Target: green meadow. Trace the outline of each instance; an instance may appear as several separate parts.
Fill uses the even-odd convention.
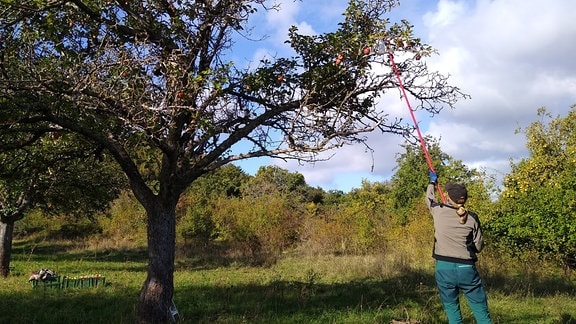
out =
[[[175,302],[182,323],[391,323],[442,323],[446,321],[434,284],[433,261],[423,250],[406,241],[388,252],[375,255],[309,255],[300,252],[286,253],[275,262],[265,266],[253,266],[230,259],[189,256],[184,247],[179,247],[175,276]],[[146,250],[141,247],[113,249],[71,242],[17,240],[14,245],[11,276],[0,281],[0,323],[133,323],[134,306],[146,273]],[[478,265],[489,292],[490,309],[495,323],[576,323],[576,286],[571,273],[552,263],[508,258],[488,249]],[[106,278],[106,284],[93,287],[57,289],[40,285],[35,288],[27,282],[30,272],[49,267],[61,276],[71,277],[98,274]],[[465,323],[474,323],[472,315],[464,300],[462,304]]]

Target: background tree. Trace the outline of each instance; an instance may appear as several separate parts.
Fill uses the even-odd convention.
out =
[[[277,166],[261,166],[257,172],[243,187],[243,196],[254,196],[256,197],[268,194],[277,193],[285,195],[295,194],[296,195],[301,195],[304,191],[307,185],[304,177],[301,173],[295,172],[291,172]]]
[[[553,118],[543,107],[537,111],[539,119],[521,131],[526,137],[529,157],[512,165],[512,172],[504,179],[504,188],[498,202],[495,215],[487,225],[493,239],[509,252],[520,253],[526,250],[534,250],[540,255],[568,260],[576,255],[576,109],[573,105],[566,116]]]
[[[103,211],[116,196],[125,183],[118,175],[118,171],[112,164],[104,162],[104,156],[100,155],[95,156],[93,151],[81,149],[86,145],[78,137],[71,134],[63,134],[55,129],[47,136],[32,139],[28,142],[15,146],[7,145],[7,141],[14,145],[18,140],[10,140],[10,124],[1,124],[0,129],[0,165],[0,275],[8,276],[15,222],[21,219],[32,209],[41,208],[46,216],[67,214],[79,219],[88,217],[98,211]]]
[[[398,215],[400,223],[407,223],[409,216],[414,215],[415,205],[421,205],[426,186],[429,181],[429,168],[420,145],[408,142],[402,146],[406,150],[397,156],[397,168],[391,180],[390,198],[392,207]],[[493,181],[486,173],[468,167],[461,161],[455,159],[441,150],[439,141],[433,138],[428,137],[426,141],[433,166],[438,175],[441,187],[450,182],[463,184],[468,188],[470,198],[467,203],[467,207],[480,213],[488,212],[490,202],[490,193]]]
[[[234,48],[233,39],[255,11],[266,7],[262,0],[183,1],[177,0],[123,1],[88,0],[61,0],[48,3],[30,1],[2,1],[1,6],[0,82],[1,110],[12,117],[10,129],[28,137],[31,124],[56,126],[81,135],[88,141],[108,152],[118,163],[127,177],[134,195],[146,210],[149,261],[147,277],[142,287],[136,313],[138,322],[161,322],[167,319],[174,290],[173,282],[176,206],[181,195],[188,186],[202,175],[233,161],[265,156],[314,161],[320,152],[353,143],[365,143],[364,133],[376,130],[405,135],[410,133],[411,127],[376,107],[377,98],[397,86],[387,58],[386,50],[408,59],[398,62],[407,91],[415,98],[419,108],[435,115],[445,106],[452,106],[462,95],[459,89],[448,85],[446,76],[428,70],[421,58],[433,53],[433,49],[412,35],[412,26],[406,21],[391,25],[385,16],[398,2],[391,0],[365,1],[351,0],[336,31],[321,35],[300,35],[296,28],[291,28],[287,42],[294,50],[292,57],[263,60],[258,67],[248,70],[239,69],[227,59]],[[150,161],[158,164],[145,175],[139,167]],[[237,144],[253,144],[246,150]],[[149,153],[144,157],[139,155],[143,150]]]
[[[352,190],[347,196],[346,203],[339,206],[339,210],[336,214],[342,218],[338,221],[342,222],[349,228],[352,235],[346,239],[347,243],[345,247],[354,253],[364,253],[377,247],[382,244],[383,238],[383,229],[385,225],[390,225],[389,221],[392,214],[392,210],[387,202],[390,194],[390,188],[389,183],[373,183],[363,180],[360,188]]]
[[[222,167],[197,179],[183,194],[178,205],[178,215],[183,215],[179,221],[180,227],[180,234],[186,239],[191,239],[199,243],[204,247],[214,238],[217,236],[213,217],[214,211],[218,206],[219,200],[242,196],[242,189],[245,184],[250,181],[251,177],[235,165],[230,164]]]
[[[407,141],[403,146],[404,151],[397,156],[396,163],[397,161],[396,171],[391,179],[391,193],[392,207],[400,214],[401,222],[407,222],[406,216],[410,214],[409,208],[414,205],[414,200],[419,200],[422,196],[425,184],[429,182],[428,173],[429,169],[423,152],[421,146]],[[449,157],[441,151],[438,141],[429,137],[426,140],[427,146],[432,162],[437,173],[441,179],[438,179],[443,183],[447,178],[444,171],[445,164]]]

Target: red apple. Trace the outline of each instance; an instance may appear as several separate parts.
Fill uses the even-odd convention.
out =
[[[365,47],[362,52],[363,52],[364,55],[369,55],[371,51],[372,50],[368,47]]]

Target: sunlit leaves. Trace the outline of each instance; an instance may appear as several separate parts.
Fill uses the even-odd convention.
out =
[[[466,204],[467,208],[480,214],[483,219],[488,216],[486,212],[490,204],[490,193],[493,183],[491,178],[485,173],[467,166],[460,160],[455,159],[442,151],[439,142],[433,138],[427,138],[427,148],[441,188],[445,184],[450,182],[463,184],[467,187],[469,194],[469,199]],[[429,168],[420,145],[404,144],[405,151],[398,155],[396,173],[392,176],[391,187],[391,201],[400,216],[400,223],[406,223],[408,215],[412,214],[412,207],[416,204],[421,204],[426,186],[429,182]]]
[[[499,241],[508,245],[520,248],[530,248],[542,253],[558,253],[562,256],[576,254],[576,246],[574,238],[576,234],[576,111],[573,106],[566,116],[553,118],[544,108],[539,109],[538,114],[539,119],[524,129],[530,156],[513,165],[512,172],[505,178],[505,187],[500,199],[500,217],[494,219],[490,226],[495,232]]]

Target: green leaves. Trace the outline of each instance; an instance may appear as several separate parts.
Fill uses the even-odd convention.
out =
[[[512,166],[512,171],[505,179],[505,187],[499,201],[499,217],[495,217],[487,224],[488,228],[498,234],[493,237],[500,243],[509,245],[516,248],[531,248],[542,254],[549,254],[560,257],[576,254],[576,243],[574,239],[576,232],[576,112],[574,105],[566,116],[553,118],[543,107],[538,112],[539,119],[522,131],[526,137],[530,156]]]
[[[414,206],[422,205],[423,197],[426,187],[429,182],[429,169],[420,144],[403,144],[405,151],[398,155],[396,172],[392,177],[390,195],[393,208],[397,210],[400,220],[403,225],[413,213]],[[469,199],[466,204],[468,208],[478,213],[483,220],[488,216],[488,211],[491,204],[490,190],[493,183],[486,174],[475,169],[471,169],[461,161],[455,159],[442,151],[438,140],[428,137],[426,140],[430,156],[441,186],[449,182],[461,183],[467,187],[469,194]]]
[[[114,199],[124,184],[124,179],[119,175],[118,170],[105,156],[91,145],[71,134],[52,132],[47,134],[32,144],[24,147],[0,150],[0,196],[3,212],[18,210],[22,216],[32,208],[41,207],[48,214],[66,213],[90,217],[94,212],[104,210],[110,201]]]

